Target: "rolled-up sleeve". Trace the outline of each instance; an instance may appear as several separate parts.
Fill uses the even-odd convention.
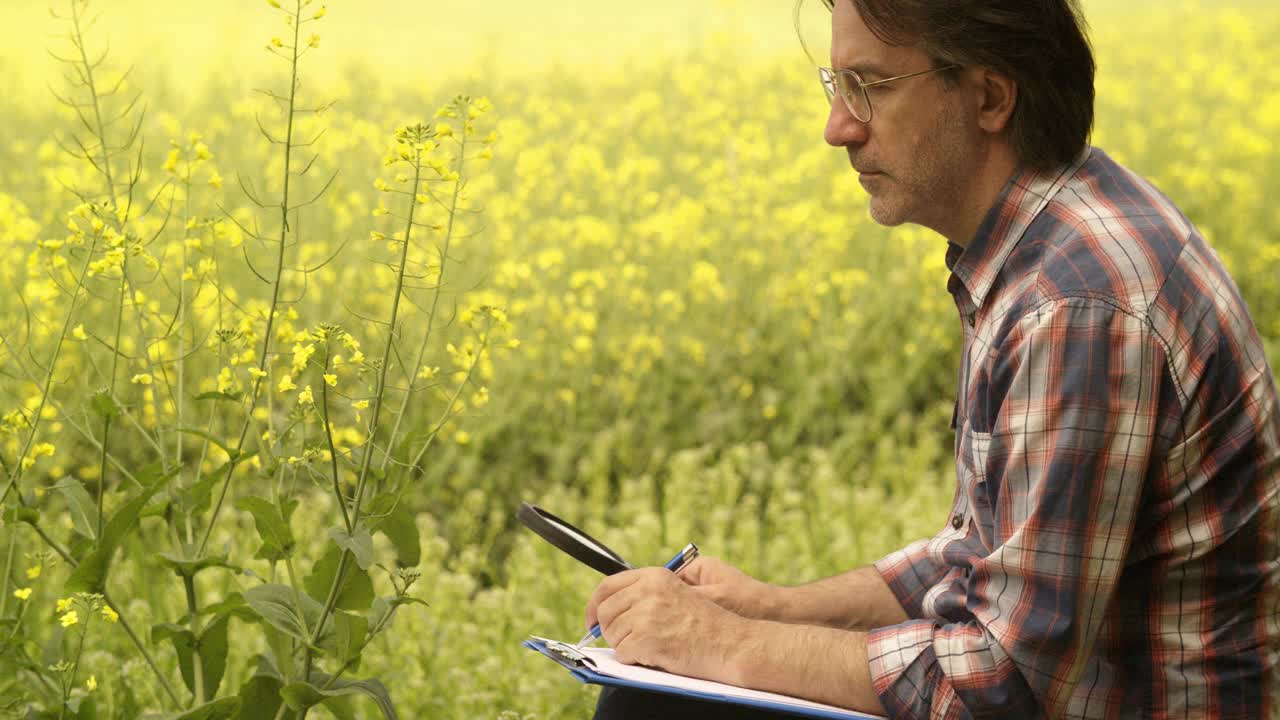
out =
[[[925,594],[944,577],[949,568],[933,560],[928,551],[930,540],[925,539],[914,542],[902,549],[889,554],[874,563],[875,567],[906,613],[908,617],[917,618],[923,614],[922,605]]]
[[[989,358],[986,397],[978,401],[976,422],[990,429],[989,450],[975,472],[972,509],[994,548],[986,557],[971,558],[968,575],[957,574],[965,621],[933,615],[918,600],[928,594],[927,581],[944,570],[927,552],[927,542],[916,543],[876,564],[915,619],[868,634],[868,654],[875,691],[894,718],[1029,717],[1062,716],[1086,666],[1124,564],[1145,482],[1155,453],[1162,389],[1170,381],[1163,347],[1143,319],[1102,300],[1070,298],[1046,302],[1020,319]]]

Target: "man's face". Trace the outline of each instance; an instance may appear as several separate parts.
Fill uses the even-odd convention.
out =
[[[839,94],[834,98],[824,135],[829,145],[845,147],[862,186],[870,194],[870,215],[881,225],[897,225],[908,221],[938,229],[963,205],[963,191],[972,175],[981,139],[975,119],[966,113],[960,93],[952,92],[937,73],[867,88],[874,112],[869,124],[856,120]],[[869,30],[849,0],[836,0],[832,15],[832,68],[854,68],[866,83],[929,69],[931,65],[927,54],[916,48],[889,46]]]

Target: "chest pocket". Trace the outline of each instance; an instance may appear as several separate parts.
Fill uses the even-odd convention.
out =
[[[964,513],[963,526],[960,538],[965,540],[970,552],[980,555],[989,554],[995,547],[994,520],[999,491],[998,482],[989,482],[987,475],[988,462],[992,439],[991,433],[975,431],[966,419],[957,438],[957,502],[953,513]]]

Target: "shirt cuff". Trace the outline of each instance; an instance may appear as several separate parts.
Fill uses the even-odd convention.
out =
[[[942,673],[937,659],[933,639],[937,628],[934,622],[927,620],[910,620],[903,623],[870,631],[866,637],[868,658],[873,687],[890,718],[909,719],[950,718],[952,711],[959,708],[953,686]]]
[[[926,593],[940,581],[944,573],[927,555],[927,549],[930,539],[921,539],[876,561],[874,566],[910,619],[924,617],[922,606]]]

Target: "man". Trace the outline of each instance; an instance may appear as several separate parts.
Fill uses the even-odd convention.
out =
[[[1093,58],[1072,0],[835,0],[832,16],[832,68],[821,71],[832,101],[825,140],[845,149],[870,197],[870,215],[881,224],[919,223],[947,238],[948,286],[960,310],[963,345],[955,420],[957,493],[942,530],[868,566],[813,584],[785,589],[757,581],[721,562],[704,557],[679,576],[659,568],[630,571],[602,581],[586,608],[587,626],[597,621],[621,661],[901,718],[1268,718],[1275,717],[1280,636],[1277,490],[1280,486],[1280,422],[1274,379],[1244,302],[1213,251],[1187,219],[1154,187],[1087,144],[1093,113]],[[646,693],[605,691],[597,717],[749,717]]]

